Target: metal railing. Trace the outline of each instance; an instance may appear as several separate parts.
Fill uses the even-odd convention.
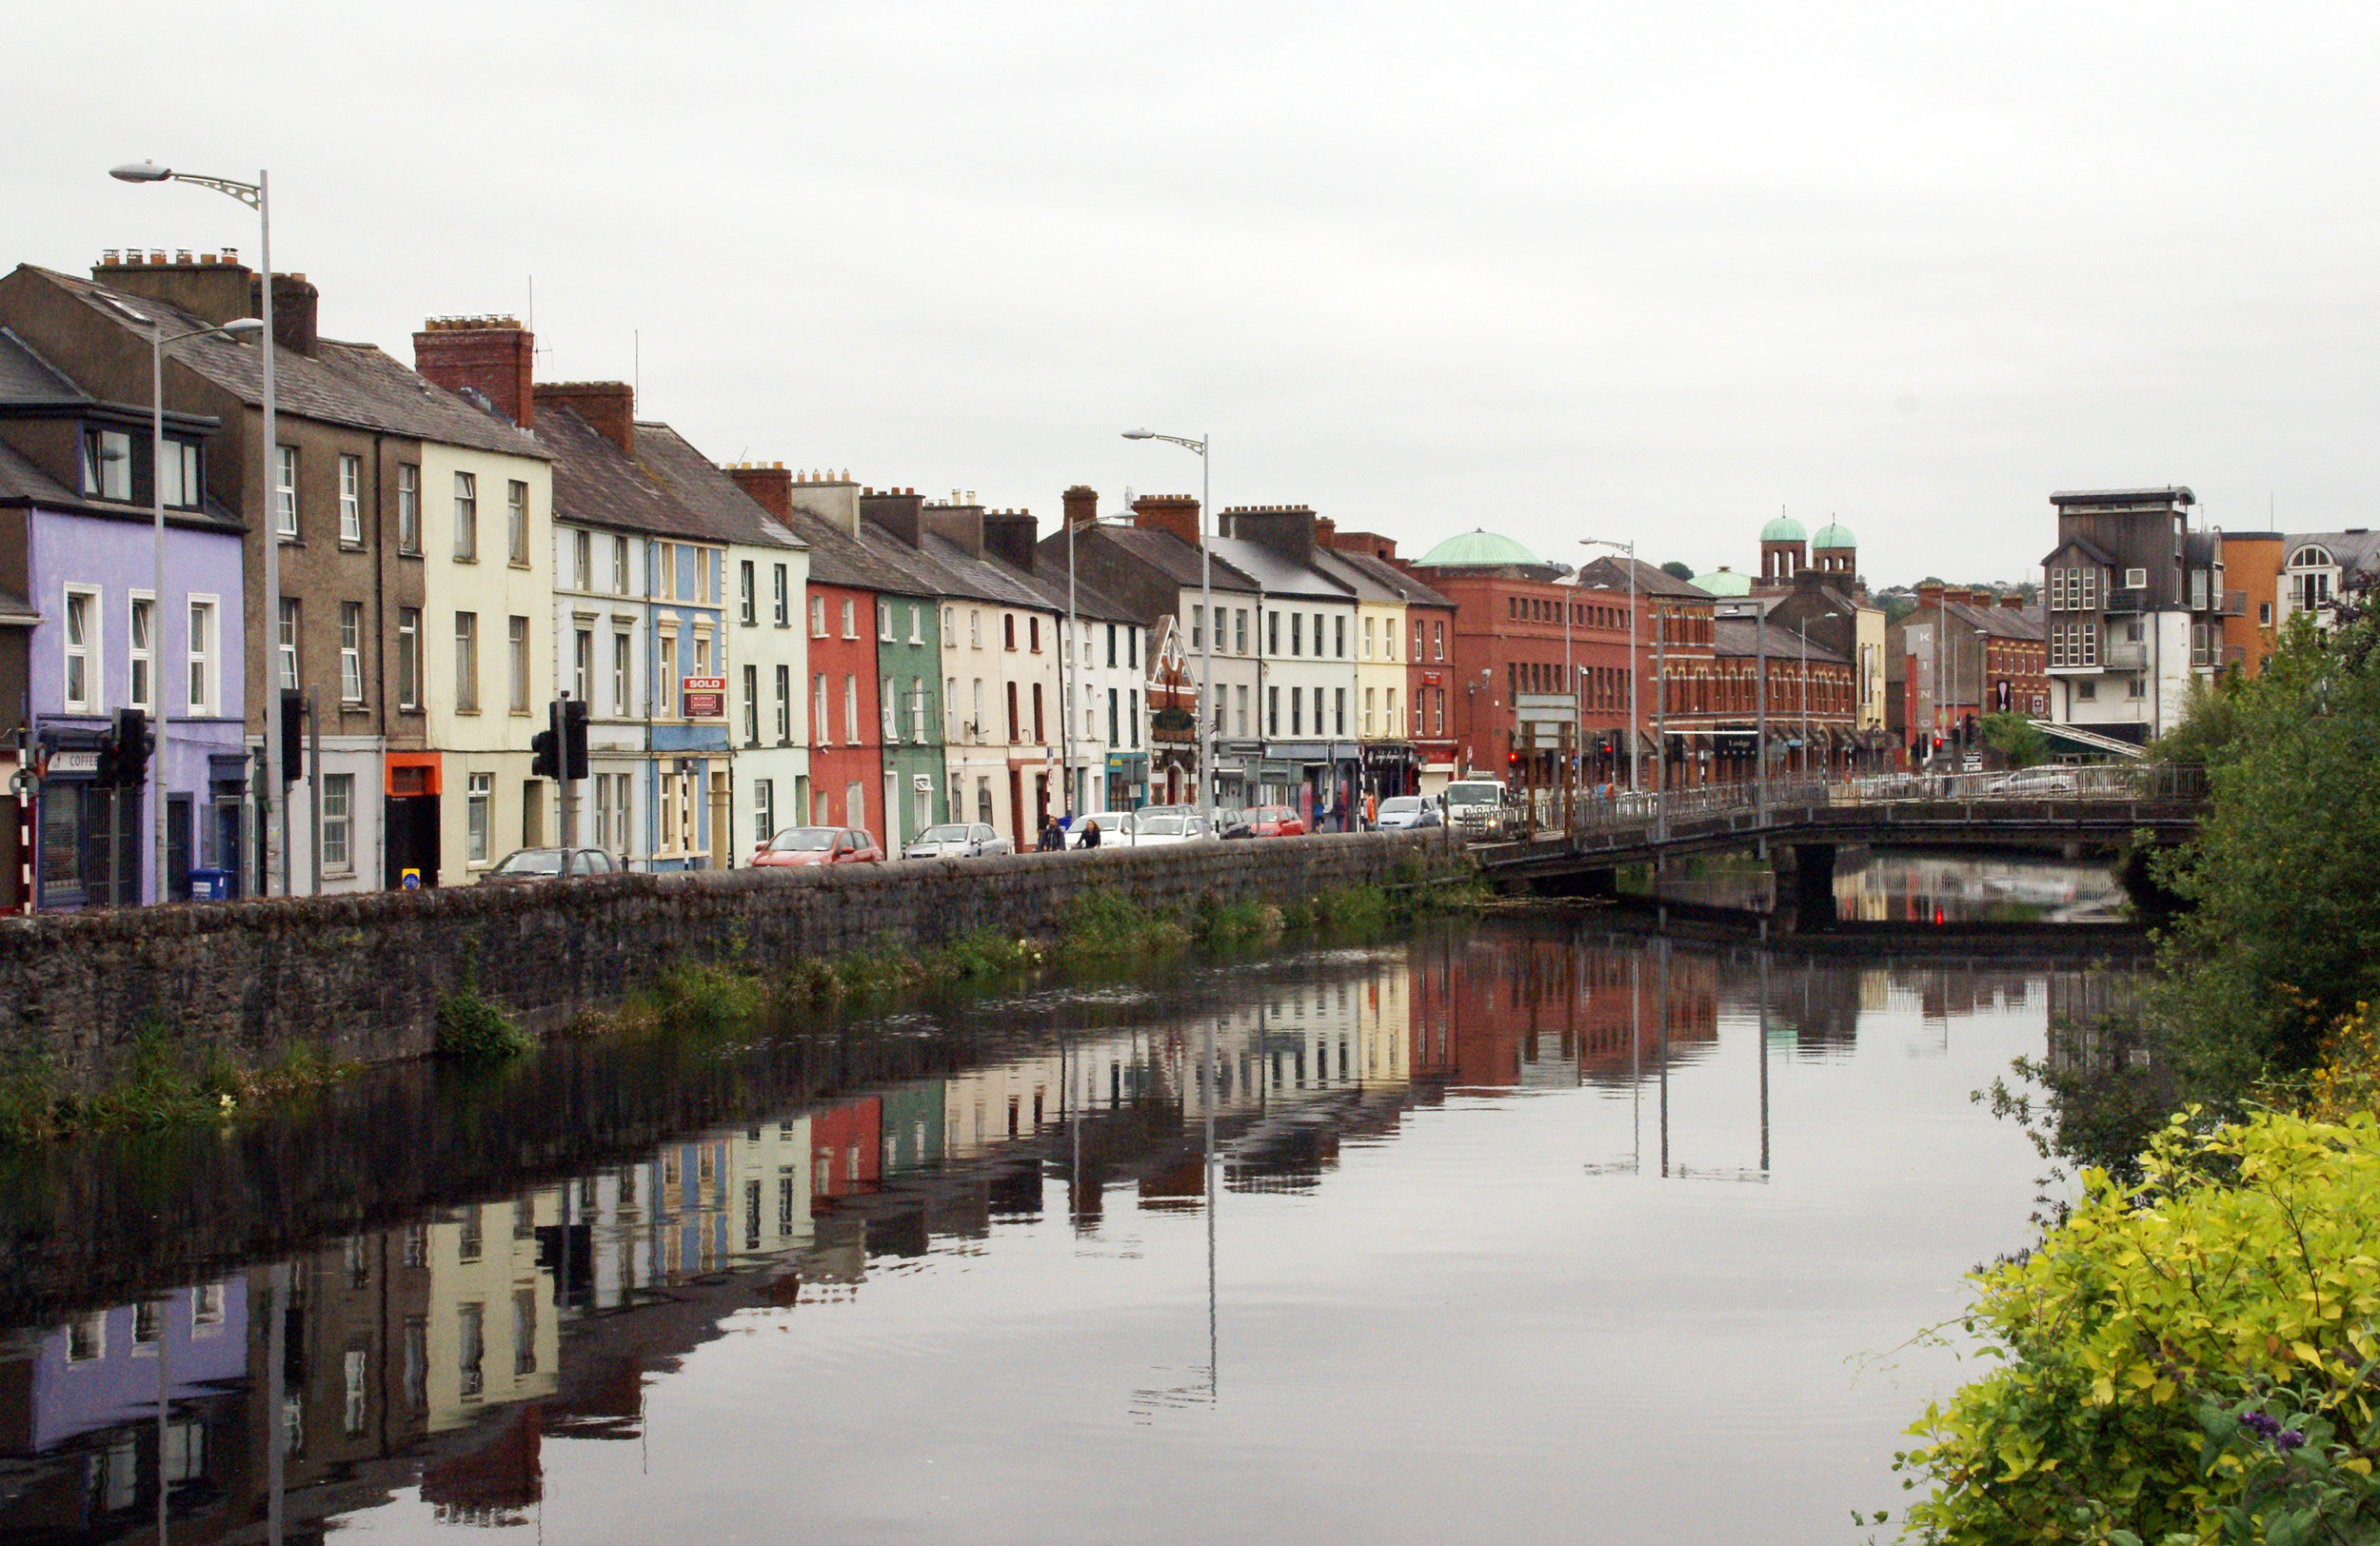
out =
[[[2207,793],[2205,768],[2193,765],[2122,763],[1954,773],[1907,772],[1832,780],[1812,778],[1770,781],[1765,789],[1754,783],[1726,783],[1665,792],[1582,790],[1569,801],[1566,825],[1564,790],[1539,790],[1491,812],[1474,807],[1449,828],[1449,838],[1471,844],[1596,837],[1607,842],[1615,833],[1641,829],[1649,842],[1659,842],[1677,831],[1725,820],[1752,831],[1791,823],[1815,809],[1929,803],[1972,805],[2200,801]]]

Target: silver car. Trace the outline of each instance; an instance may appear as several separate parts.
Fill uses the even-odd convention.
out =
[[[1013,842],[987,823],[945,823],[928,827],[902,850],[903,860],[952,859],[1013,854]]]
[[[1401,796],[1382,800],[1377,808],[1377,828],[1383,831],[1439,827],[1443,824],[1434,803],[1419,796]]]

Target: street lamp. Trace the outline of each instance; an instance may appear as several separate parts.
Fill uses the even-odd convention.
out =
[[[1806,774],[1809,761],[1811,733],[1808,702],[1807,625],[1811,622],[1839,619],[1842,614],[1830,610],[1800,620],[1796,629],[1800,637],[1800,710],[1802,740],[1801,770]]]
[[[164,783],[164,664],[166,539],[164,486],[165,442],[162,381],[163,349],[169,344],[208,336],[243,336],[260,333],[265,325],[260,319],[241,318],[219,327],[204,327],[168,335],[159,319],[144,317],[149,328],[152,358],[151,459],[153,561],[150,639],[150,690],[153,720],[156,725],[149,766],[154,895],[158,902],[165,901],[168,842]],[[186,486],[181,489],[186,504],[198,504],[204,495]]]
[[[280,618],[279,541],[276,473],[277,446],[272,280],[269,242],[268,174],[261,169],[254,183],[175,171],[149,162],[120,164],[109,175],[127,183],[150,184],[180,180],[228,195],[257,211],[260,223],[261,292],[261,446],[263,506],[265,514],[263,597],[267,629],[268,680],[278,680],[273,666]],[[262,714],[269,799],[280,803],[283,831],[281,846],[282,894],[290,892],[289,820],[276,714]],[[260,878],[268,894],[270,890],[268,875]]]
[[[1211,437],[1203,436],[1196,440],[1158,433],[1143,427],[1123,432],[1123,438],[1136,441],[1160,441],[1191,450],[1201,459],[1201,493],[1199,539],[1201,579],[1202,645],[1201,729],[1201,782],[1205,795],[1204,809],[1210,831],[1217,829],[1216,765],[1216,726],[1220,713],[1214,696],[1213,658],[1217,621],[1211,592],[1211,556],[1205,534],[1210,518],[1211,463],[1209,455]]]
[[[1637,680],[1641,667],[1637,658],[1637,609],[1636,547],[1635,543],[1602,539],[1584,539],[1579,545],[1593,547],[1609,547],[1628,555],[1630,640],[1628,684],[1629,736],[1629,760],[1632,793],[1640,789],[1638,755],[1639,729],[1638,724]]]

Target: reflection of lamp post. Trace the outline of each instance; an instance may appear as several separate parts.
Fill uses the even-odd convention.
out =
[[[1628,554],[1630,640],[1628,686],[1630,785],[1633,792],[1639,788],[1637,677],[1639,673],[1637,655],[1637,606],[1636,547],[1634,543],[1600,539],[1585,539],[1580,545],[1609,547]]]
[[[167,335],[161,321],[148,317],[152,357],[151,467],[153,546],[153,575],[149,635],[151,716],[157,728],[151,739],[149,772],[152,800],[150,814],[154,859],[153,877],[154,901],[165,902],[168,849],[164,775],[164,711],[165,547],[166,540],[164,484],[165,449],[162,367],[164,346],[204,336],[235,336],[262,332],[262,320],[243,318],[219,327],[207,327]],[[176,476],[184,505],[203,504],[203,492]],[[186,640],[185,655],[194,653],[195,640]]]
[[[1217,826],[1216,733],[1221,710],[1214,696],[1212,666],[1217,620],[1212,601],[1210,550],[1206,538],[1211,501],[1210,435],[1192,440],[1139,428],[1122,433],[1129,440],[1156,440],[1182,446],[1200,455],[1201,462],[1201,494],[1199,533],[1202,617],[1201,764],[1202,802],[1210,831]]]
[[[268,680],[278,680],[272,664],[280,622],[279,543],[276,469],[277,446],[272,280],[269,245],[268,176],[261,169],[255,183],[180,172],[145,162],[111,168],[110,176],[129,183],[158,183],[172,179],[205,187],[239,200],[258,212],[260,223],[261,287],[261,487],[265,513],[263,599],[266,612]],[[281,845],[282,892],[289,892],[288,814],[280,741],[277,694],[273,700],[275,713],[260,713],[267,760],[268,798],[280,803],[284,837]],[[260,890],[269,894],[269,875],[260,877]]]

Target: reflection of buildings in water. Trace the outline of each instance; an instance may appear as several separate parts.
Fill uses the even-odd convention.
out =
[[[227,1500],[238,1496],[248,1454],[246,1403],[236,1392],[248,1364],[248,1280],[237,1278],[83,1316],[45,1333],[18,1334],[0,1350],[0,1496],[7,1500],[9,1528],[31,1538],[98,1538],[154,1526],[161,1479],[172,1518],[228,1521]],[[156,1417],[161,1373],[169,1407],[162,1444]]]
[[[1673,1057],[1706,1047],[1716,1040],[1717,982],[1716,960],[1702,953],[1670,952],[1665,996],[1659,953],[1636,945],[1516,933],[1417,943],[1413,950],[1414,997],[1422,1011],[1413,1023],[1415,1076],[1444,1085],[1482,1088],[1567,1086],[1587,1079],[1627,1079],[1631,1070],[1652,1067],[1665,1043]]]
[[[2137,1026],[2139,981],[2133,974],[2097,971],[2052,971],[2047,979],[2048,1060],[2053,1068],[2108,1068],[2120,1059],[2138,1066],[2149,1060],[2146,1049],[2138,1044]]]
[[[1884,852],[1836,873],[1835,891],[1839,915],[1867,922],[1938,922],[1974,921],[2079,920],[2119,917],[2127,906],[2124,894],[2106,866],[2055,862],[2035,859],[1996,859],[1908,852]]]

